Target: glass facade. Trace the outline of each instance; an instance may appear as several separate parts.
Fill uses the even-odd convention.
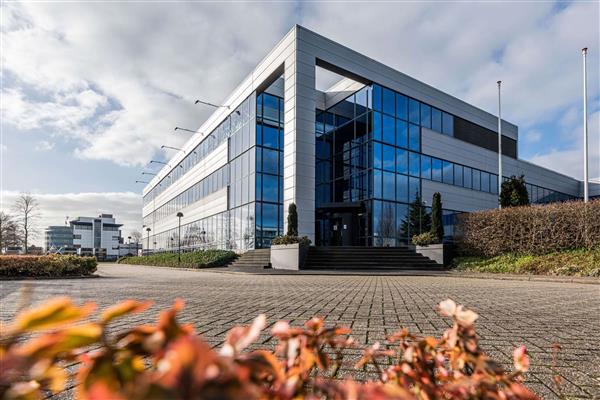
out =
[[[420,196],[422,179],[498,195],[498,175],[493,173],[424,154],[421,150],[421,128],[427,128],[449,136],[455,136],[454,116],[429,105],[376,84],[364,88],[325,111],[316,110],[316,245],[362,245],[373,246],[394,245],[409,242],[409,238],[418,232],[413,224],[407,222],[411,217],[410,205]],[[569,196],[528,184],[532,202],[542,202],[549,199],[568,200]],[[451,236],[457,211],[443,210],[447,236]],[[432,199],[421,199],[426,203]]]
[[[214,150],[225,138],[228,146],[228,163],[185,190],[144,217],[144,225],[149,226],[167,217],[174,216],[177,212],[222,189],[227,187],[227,211],[215,214],[181,226],[181,245],[183,250],[203,248],[221,248],[241,250],[270,246],[272,238],[282,233],[283,227],[282,193],[283,133],[283,99],[267,93],[249,97],[210,134],[196,147],[196,151],[202,148]],[[177,249],[179,245],[179,227],[150,235],[150,250],[169,251]],[[188,166],[178,168],[187,171],[211,152],[207,151],[202,157],[186,158],[182,163]],[[149,192],[146,197],[158,196],[164,189],[157,190],[159,184]],[[211,142],[216,145],[202,145],[206,142]],[[169,184],[178,178],[171,178]]]

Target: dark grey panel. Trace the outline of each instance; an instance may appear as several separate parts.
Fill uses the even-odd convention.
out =
[[[456,138],[489,150],[496,152],[498,151],[498,139],[497,132],[495,132],[459,117],[455,116],[454,119],[454,137]],[[503,135],[502,138],[502,153],[508,157],[517,158],[517,141]]]

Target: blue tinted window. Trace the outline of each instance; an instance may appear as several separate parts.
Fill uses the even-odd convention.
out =
[[[427,179],[431,180],[431,157],[423,155],[421,157],[421,177]]]
[[[418,153],[409,152],[409,171],[410,175],[418,177],[419,175],[420,177],[420,157]]]
[[[278,205],[274,204],[262,204],[262,227],[267,228],[276,229],[278,225]]]
[[[278,148],[279,134],[279,133],[278,129],[267,125],[264,125],[262,129],[263,133],[263,135],[262,144],[267,147]]]
[[[409,99],[409,122],[416,124],[420,124],[420,109],[419,104],[420,104],[417,100],[411,99]]]
[[[373,109],[377,111],[382,111],[382,89],[383,88],[378,85],[373,85],[372,97],[372,101]]]
[[[373,120],[373,128],[372,132],[373,134],[373,138],[376,140],[381,140],[382,138],[382,116],[381,114],[377,112],[373,112],[372,116]]]
[[[490,189],[491,193],[498,194],[498,182],[497,175],[491,174],[490,177]]]
[[[461,186],[463,186],[463,166],[454,164],[454,185]]]
[[[397,201],[405,202],[409,202],[408,176],[399,174],[396,174],[396,197]]]
[[[421,126],[428,128],[431,128],[431,108],[430,106],[423,103],[421,103]]]
[[[263,188],[262,199],[263,201],[278,202],[278,196],[279,198],[278,192],[279,186],[278,184],[279,180],[277,176],[269,175],[262,175]]]
[[[408,120],[408,98],[405,96],[397,93],[396,96],[396,117],[404,120]]]
[[[443,161],[443,165],[442,166],[443,170],[442,175],[443,173],[443,183],[452,184],[453,184],[453,164],[447,161]]]
[[[377,198],[381,198],[382,196],[382,171],[375,169],[373,172],[374,181],[373,186],[373,197]]]
[[[395,171],[395,148],[391,146],[385,145],[383,147],[383,169],[390,171]]]
[[[393,116],[395,113],[395,93],[392,91],[384,87],[383,92],[383,112],[385,113]]]
[[[449,114],[444,112],[443,114],[442,129],[442,133],[446,134],[447,135],[453,136],[454,132],[454,125],[453,116]]]
[[[262,124],[257,124],[256,127],[256,144],[261,145],[262,143]]]
[[[393,117],[385,115],[383,115],[383,129],[382,140],[385,142],[393,145],[395,141],[395,121],[396,121]]]
[[[396,120],[396,146],[402,147],[404,148],[408,148],[408,126],[407,122],[400,120]]]
[[[420,193],[420,179],[411,177],[409,179],[409,198],[411,202],[415,199],[418,193]]]
[[[438,159],[434,158],[432,158],[432,180],[440,182],[442,182],[442,161]]]
[[[431,115],[431,129],[438,132],[442,133],[442,112],[436,108],[432,108]]]
[[[277,97],[264,93],[263,94],[264,98],[263,99],[263,117],[275,121],[279,121],[279,100]],[[231,115],[236,115],[235,113]]]
[[[396,149],[396,170],[399,174],[400,173],[408,174],[408,152],[405,150],[400,149]]]
[[[475,190],[481,190],[481,173],[479,170],[473,169],[473,175],[472,184],[473,184],[472,188]]]
[[[409,125],[409,147],[411,150],[420,151],[420,127],[416,125],[410,124]]]
[[[472,169],[468,167],[464,167],[464,174],[463,187],[471,189],[472,187]]]
[[[373,146],[373,166],[376,168],[381,168],[383,167],[382,158],[382,144],[374,141]]]
[[[395,173],[391,172],[384,172],[383,175],[383,198],[388,200],[392,200],[392,202],[395,198]]]
[[[278,156],[279,152],[276,150],[270,150],[263,147],[262,152],[263,166],[262,171],[267,173],[278,174]]]
[[[481,190],[485,192],[490,192],[490,174],[486,172],[481,172]]]

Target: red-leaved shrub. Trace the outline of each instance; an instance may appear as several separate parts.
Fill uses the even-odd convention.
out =
[[[184,304],[178,300],[170,310],[162,311],[155,325],[136,326],[116,334],[108,334],[108,327],[115,319],[147,309],[150,303],[128,300],[106,309],[93,321],[89,318],[96,307],[91,303],[78,307],[68,298],[56,298],[39,307],[23,311],[11,323],[3,325],[0,340],[0,396],[4,399],[42,399],[48,390],[55,393],[64,389],[68,377],[64,366],[81,360],[77,375],[76,396],[81,399],[115,400],[154,399],[448,399],[533,399],[537,397],[522,384],[522,375],[530,365],[524,346],[514,350],[514,372],[508,372],[481,351],[473,325],[478,315],[448,300],[439,304],[439,313],[453,319],[453,326],[439,338],[414,336],[404,329],[390,336],[386,348],[378,343],[366,348],[356,368],[372,365],[381,377],[378,381],[357,382],[349,378],[341,380],[330,379],[342,365],[344,349],[358,346],[350,336],[350,328],[326,327],[322,318],[312,318],[302,327],[292,327],[283,320],[274,324],[270,332],[277,342],[276,351],[258,350],[248,351],[266,325],[265,315],[258,316],[250,326],[233,328],[228,334],[222,348],[216,351],[194,333],[191,326],[178,324],[176,316]],[[382,367],[382,357],[393,361],[389,367]]]

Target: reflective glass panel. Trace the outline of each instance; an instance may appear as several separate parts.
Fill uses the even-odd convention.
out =
[[[421,126],[431,129],[431,108],[430,106],[423,103],[421,103]]]
[[[406,121],[408,120],[408,98],[405,96],[398,93],[396,93],[396,117]]]
[[[383,169],[394,172],[395,168],[395,148],[391,146],[385,145],[383,147]]]
[[[442,182],[442,161],[438,159],[434,158],[432,158],[432,179],[433,181]]]
[[[395,174],[392,172],[384,172],[383,175],[383,198],[388,200],[392,200],[392,202],[395,198]]]
[[[443,112],[442,131],[442,133],[447,134],[445,135],[453,136],[454,132],[454,125],[453,116],[450,114]]]
[[[420,176],[420,155],[417,153],[410,152],[409,155],[409,174],[416,177]]]
[[[399,174],[396,174],[396,201],[407,202],[409,201],[408,176]]]
[[[421,177],[427,179],[431,180],[431,157],[423,155],[421,155]]]
[[[399,174],[400,173],[408,174],[408,153],[406,150],[400,149],[396,149],[396,170]]]
[[[394,116],[395,112],[395,93],[387,88],[383,88],[383,112],[389,115]]]
[[[382,140],[385,142],[393,145],[395,141],[395,118],[387,115],[383,115],[383,129]]]
[[[396,146],[402,147],[404,148],[408,148],[408,126],[407,122],[400,120],[396,120]]]
[[[416,125],[410,124],[409,125],[409,148],[412,150],[416,151],[420,151],[420,127]]]

